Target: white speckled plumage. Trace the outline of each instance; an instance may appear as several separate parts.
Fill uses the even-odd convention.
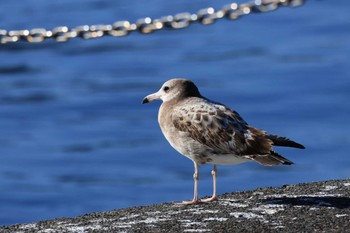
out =
[[[244,135],[244,130],[246,123],[242,120],[237,119],[234,113],[230,111],[223,106],[198,97],[190,97],[178,102],[175,106],[171,106],[166,102],[160,107],[158,120],[163,133],[166,138],[169,142],[178,152],[199,164],[205,164],[205,163],[226,165],[249,161],[248,159],[238,155],[237,146],[238,142],[232,140],[228,140],[228,132],[230,132],[230,139],[232,135],[239,134]],[[246,132],[246,137],[250,137],[249,132]],[[227,137],[225,141],[225,136]]]

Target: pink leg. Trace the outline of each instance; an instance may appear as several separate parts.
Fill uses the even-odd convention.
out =
[[[198,197],[198,186],[199,174],[198,165],[195,161],[194,163],[194,172],[193,176],[194,182],[194,195],[193,200],[189,201],[184,201],[181,203],[177,203],[181,205],[196,204],[200,202],[200,201]]]
[[[216,185],[216,178],[218,173],[216,167],[216,166],[214,163],[213,169],[211,173],[213,177],[213,193],[212,197],[205,199],[199,200],[202,202],[212,202],[216,200],[217,200]]]

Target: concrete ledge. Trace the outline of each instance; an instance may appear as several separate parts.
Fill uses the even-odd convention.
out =
[[[349,232],[350,226],[350,179],[291,185],[287,185],[277,188],[262,188],[250,191],[224,194],[219,196],[219,201],[212,203],[187,206],[179,206],[169,203],[147,206],[135,207],[100,213],[93,213],[73,218],[65,218],[43,221],[35,223],[0,227],[0,232]]]

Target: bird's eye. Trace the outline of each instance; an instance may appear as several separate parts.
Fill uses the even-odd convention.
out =
[[[166,87],[163,87],[163,90],[166,92],[168,92],[170,88],[168,86],[164,86]]]

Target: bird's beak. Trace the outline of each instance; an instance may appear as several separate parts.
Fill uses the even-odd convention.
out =
[[[160,95],[157,91],[156,93],[151,94],[147,96],[143,99],[142,104],[148,103],[153,101],[158,100],[160,99]]]

